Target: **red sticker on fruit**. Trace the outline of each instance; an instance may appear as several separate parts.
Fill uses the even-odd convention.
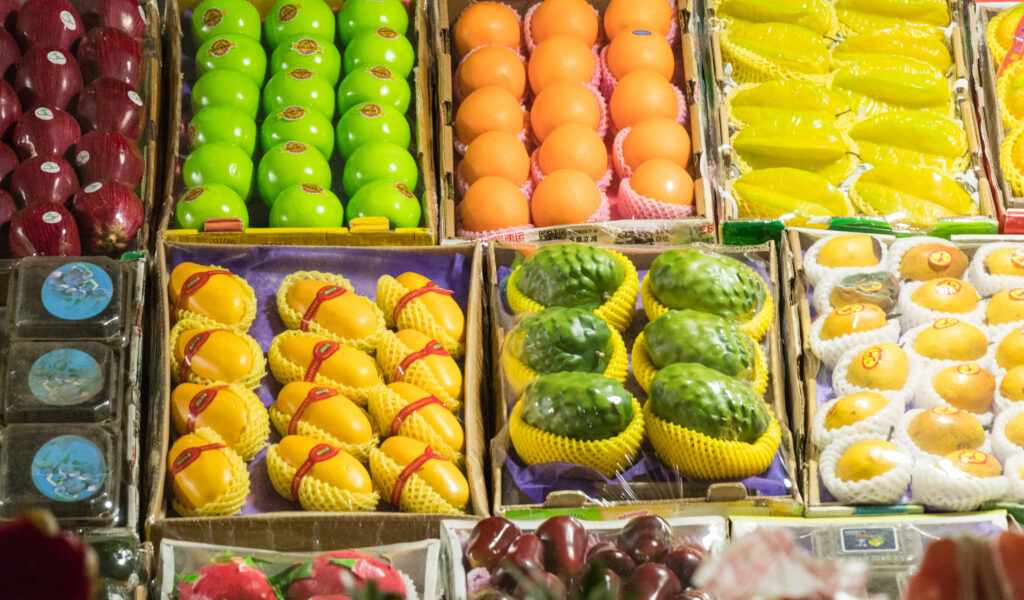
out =
[[[183,451],[175,459],[170,470],[170,477],[174,477],[201,457],[203,453],[208,451],[221,449],[227,447],[223,444],[219,443],[213,443],[205,445],[189,448]]]
[[[321,443],[314,446],[309,452],[307,458],[297,470],[292,480],[290,490],[293,499],[298,499],[298,495],[302,479],[308,474],[317,463],[326,461],[338,455],[339,449],[333,447],[327,444]]]
[[[308,111],[304,108],[299,106],[289,106],[279,113],[278,112],[278,117],[282,119],[291,121],[300,119],[306,115]]]
[[[450,357],[449,353],[439,343],[434,340],[430,340],[422,349],[412,352],[403,359],[396,368],[394,381],[398,382],[402,381],[405,373],[416,362],[430,356],[443,356]]]
[[[878,366],[882,360],[883,354],[882,348],[878,346],[874,346],[864,351],[862,355],[861,362],[862,367],[869,370]]]
[[[200,290],[213,276],[220,275],[232,275],[231,271],[222,270],[208,270],[195,273],[184,282],[175,302],[174,313],[175,317],[179,311],[184,309],[185,304],[189,298]]]
[[[346,288],[335,285],[328,285],[320,288],[316,293],[315,297],[307,308],[301,319],[300,328],[301,331],[308,332],[310,324],[314,318],[321,305],[325,302],[343,295],[348,291]]]
[[[380,27],[374,32],[378,36],[387,39],[395,39],[399,37],[398,32],[390,28],[386,27]]]
[[[294,154],[300,154],[308,150],[308,146],[307,146],[301,142],[293,141],[289,141],[284,144],[281,151]]]
[[[938,268],[944,268],[949,266],[953,260],[950,252],[945,250],[938,250],[930,253],[928,259],[929,264],[933,267]]]
[[[322,387],[315,387],[310,389],[303,401],[291,418],[288,429],[289,435],[295,435],[302,416],[307,409],[313,404],[320,401],[341,395],[338,391],[330,388]]]
[[[959,324],[959,320],[949,317],[945,317],[939,319],[934,322],[932,327],[935,329],[943,329],[951,327]]]
[[[305,80],[309,79],[314,76],[314,72],[308,69],[302,68],[297,68],[292,70],[288,73],[288,77],[289,77],[295,80]]]
[[[439,287],[433,282],[429,281],[425,286],[410,291],[403,295],[396,304],[393,310],[393,319],[397,321],[402,310],[412,301],[419,297],[429,293],[437,293],[450,296],[455,292]]]
[[[209,8],[202,15],[201,19],[203,27],[210,28],[217,27],[222,21],[224,13],[218,8]]]
[[[308,56],[319,53],[323,53],[324,49],[313,38],[303,38],[293,43],[291,47],[293,50],[304,56]]]
[[[215,40],[210,46],[208,50],[208,54],[218,57],[226,55],[236,44],[225,38],[220,38],[222,39]]]
[[[307,382],[313,382],[323,362],[339,350],[340,344],[333,341],[324,341],[314,346],[312,359],[305,372],[303,380]]]
[[[376,66],[368,68],[367,71],[372,76],[378,79],[391,81],[395,79],[394,78],[390,70],[382,66]]]
[[[226,384],[203,389],[193,396],[188,405],[187,429],[190,433],[194,433],[197,419],[199,415],[209,407],[217,396],[219,391],[226,388]]]
[[[280,22],[289,22],[297,16],[300,6],[295,4],[284,4],[279,10],[277,15]]]
[[[360,115],[369,118],[375,118],[384,114],[383,109],[379,105],[371,103],[362,105],[358,111]]]

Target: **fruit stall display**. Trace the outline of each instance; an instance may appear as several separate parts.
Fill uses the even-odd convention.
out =
[[[336,12],[322,0],[300,4],[279,0],[263,14],[247,0],[204,0],[194,4],[186,2],[180,20],[169,24],[170,55],[181,55],[180,71],[172,67],[168,89],[182,100],[179,108],[172,109],[171,150],[176,156],[174,180],[169,182],[165,221],[172,238],[211,242],[211,236],[196,235],[197,231],[248,231],[234,237],[219,236],[216,241],[338,244],[353,243],[348,231],[367,230],[381,234],[359,245],[430,244],[435,226],[435,174],[430,143],[432,120],[426,86],[431,67],[423,26],[422,5],[412,5],[411,12],[398,0],[353,0]]]
[[[38,256],[119,255],[127,250],[147,249],[151,226],[146,219],[153,211],[156,171],[159,73],[157,12],[154,5],[127,0],[104,2],[56,0],[33,0],[5,5],[0,33],[0,221],[0,256]]]
[[[806,412],[805,492],[810,514],[849,514],[862,505],[890,512],[969,512],[1006,501],[1009,508],[1024,498],[1024,403],[1024,264],[1024,241],[1008,237],[976,236],[954,240],[918,236],[903,238],[798,230],[790,231],[795,274],[794,298],[806,345],[801,349]]]
[[[492,294],[492,367],[498,374],[493,383],[498,437],[492,443],[494,514],[531,508],[558,497],[560,503],[615,506],[684,505],[730,499],[749,509],[794,514],[800,502],[783,388],[780,341],[776,319],[777,279],[773,246],[737,247],[698,245],[661,251],[566,244],[508,246],[497,242],[488,248]]]
[[[525,240],[545,234],[532,229],[623,220],[615,225],[628,229],[630,220],[682,220],[671,227],[698,229],[712,214],[701,174],[703,126],[692,93],[698,85],[689,28],[689,13],[678,9],[675,0],[545,0],[541,2],[518,0],[507,3],[448,0],[435,3],[438,90],[440,94],[439,139],[441,194],[440,228],[442,238]]]
[[[479,415],[481,336],[480,247],[420,248],[412,250],[269,246],[227,246],[166,242],[158,258],[165,284],[157,342],[166,349],[163,367],[167,383],[160,396],[159,441],[160,468],[168,478],[155,477],[149,522],[164,536],[223,543],[237,531],[266,525],[271,530],[292,528],[288,520],[309,511],[309,523],[319,526],[335,516],[357,518],[360,511],[385,521],[402,513],[461,515],[486,513],[481,461],[483,437]],[[243,518],[273,515],[281,519]]]
[[[713,108],[710,146],[722,149],[711,159],[724,234],[767,224],[801,226],[838,217],[865,217],[882,227],[915,231],[946,227],[995,233],[996,215],[987,181],[978,161],[981,153],[971,96],[967,92],[967,72],[959,16],[943,2],[921,2],[909,8],[894,0],[810,2],[793,11],[742,0],[707,2],[708,17],[699,21],[710,42],[704,52],[715,84],[709,87],[708,106]]]

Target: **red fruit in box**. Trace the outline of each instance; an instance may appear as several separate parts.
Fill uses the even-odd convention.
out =
[[[630,597],[639,600],[666,600],[672,596],[683,591],[682,585],[674,573],[665,566],[657,563],[645,563],[638,566],[631,577],[627,592]]]
[[[19,62],[21,58],[21,52],[13,37],[4,29],[0,27],[0,77],[7,79],[12,78]]]
[[[3,589],[5,598],[33,599],[48,598],[71,600],[84,600],[92,596],[92,586],[96,573],[98,562],[95,552],[78,537],[68,532],[61,531],[55,519],[49,512],[34,510],[21,515],[11,522],[0,525],[0,581],[4,582]]]
[[[142,38],[145,32],[145,21],[142,8],[136,0],[76,0],[75,3],[88,30],[100,27],[108,27],[120,30],[136,38]]]
[[[520,580],[513,593],[513,596],[519,598],[546,598],[552,600],[565,600],[567,593],[567,589],[563,581],[555,574],[548,572],[534,573]]]
[[[604,567],[614,572],[621,577],[627,577],[636,569],[635,561],[614,543],[614,542],[607,541],[603,542],[599,542],[590,549],[587,555],[587,564],[598,563]]]
[[[90,30],[78,47],[76,55],[85,82],[89,83],[96,79],[107,77],[137,86],[142,76],[142,54],[138,41],[125,32],[113,28],[105,27]]]
[[[47,157],[37,156],[24,161],[16,167],[11,175],[10,192],[21,205],[28,206],[44,203],[64,204],[78,189],[78,181],[73,169],[64,159],[54,156]]]
[[[5,190],[0,190],[0,256],[5,256],[9,255],[9,239],[10,221],[18,209],[12,197]]]
[[[404,598],[406,594],[406,586],[397,570],[388,562],[353,551],[346,550],[325,553],[306,563],[295,565],[289,572],[276,578],[277,583],[285,592],[285,600],[304,600],[316,595],[326,595],[346,594],[365,587],[367,582],[374,581],[379,593],[397,595]]]
[[[536,534],[543,543],[545,551],[545,567],[548,571],[567,578],[572,578],[582,571],[584,563],[586,550],[586,533],[581,523],[573,517],[563,515],[549,518],[538,527]]]
[[[14,151],[8,146],[6,144],[0,143],[0,184],[7,184],[8,176],[18,165],[19,161]]]
[[[276,600],[277,596],[262,570],[256,567],[250,558],[235,557],[226,562],[220,562],[205,566],[196,573],[182,576],[176,587],[178,600]]]
[[[510,521],[496,516],[484,519],[475,525],[468,540],[465,555],[472,568],[484,567],[490,570],[498,565],[510,546],[521,534],[520,529]]]
[[[14,30],[16,23],[18,12],[21,6],[20,0],[0,0],[0,27],[9,32]]]
[[[650,515],[643,515],[630,520],[620,531],[618,535],[618,545],[637,563],[660,561],[664,555],[674,547],[674,535],[672,529],[664,519],[658,516]]]
[[[691,579],[693,575],[702,563],[706,555],[705,549],[701,546],[693,544],[688,544],[670,552],[663,557],[663,564],[675,574],[684,588],[691,587]]]
[[[50,106],[65,109],[71,100],[82,91],[83,82],[81,73],[77,62],[69,51],[52,46],[37,46],[27,51],[22,58],[15,77],[14,87],[25,109],[40,105]]]
[[[140,183],[144,170],[144,164],[142,155],[133,143],[121,134],[113,132],[91,131],[82,136],[75,149],[75,159],[80,181],[114,180],[133,188]]]
[[[20,258],[28,256],[77,256],[82,254],[77,226],[71,213],[61,204],[43,203],[24,208],[14,215],[11,221],[9,236],[9,241],[13,258]]]
[[[74,197],[72,204],[72,210],[76,218],[83,247],[92,254],[109,255],[122,252],[128,249],[134,241],[145,218],[145,210],[141,201],[134,192],[115,181],[93,182],[80,190]]]
[[[143,127],[144,105],[142,98],[134,87],[124,82],[108,78],[101,78],[92,82],[83,90],[79,100],[77,114],[84,131],[110,131],[120,133],[132,141],[137,140],[141,135]]]
[[[77,11],[68,0],[26,0],[18,12],[14,32],[17,40],[23,49],[40,46],[60,48],[70,50],[73,44],[84,35],[85,29]]]
[[[23,160],[36,156],[64,156],[70,148],[79,142],[81,132],[76,119],[64,110],[39,106],[23,114],[14,126],[13,144],[19,156]]]
[[[7,81],[0,79],[0,136],[5,136],[11,127],[20,117],[22,113],[21,107],[21,103],[14,89]]]

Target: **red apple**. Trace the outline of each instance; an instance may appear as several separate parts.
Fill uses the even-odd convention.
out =
[[[15,153],[7,144],[0,143],[0,185],[6,186],[9,174],[18,166],[19,162]]]
[[[59,204],[43,203],[25,208],[16,213],[11,220],[9,238],[12,255],[16,258],[41,255],[46,256],[76,256],[81,254],[81,248],[77,226],[71,213],[63,206]]]
[[[51,47],[55,46],[69,51],[73,44],[84,35],[85,29],[77,11],[68,0],[26,0],[19,11],[14,30],[15,36],[23,49],[39,46]]]
[[[138,85],[142,74],[142,55],[139,43],[127,33],[114,28],[104,27],[90,30],[80,43],[77,52],[77,58],[85,83],[103,77],[107,77],[119,80],[132,85]]]
[[[49,156],[64,156],[71,147],[78,143],[81,136],[80,128],[75,118],[64,110],[40,106],[23,114],[14,127],[13,144],[20,158],[24,160],[38,155]]]
[[[92,82],[83,90],[79,99],[77,114],[84,131],[111,131],[120,133],[132,141],[136,140],[141,136],[144,116],[144,102],[136,89],[127,83],[109,78],[101,78]]]
[[[145,167],[142,155],[132,142],[119,133],[93,131],[83,135],[76,147],[75,161],[79,175],[80,181],[96,181],[106,179],[114,180],[134,188],[141,180]]]
[[[16,23],[18,12],[21,6],[20,0],[0,0],[0,27],[8,31],[13,31]]]
[[[5,139],[10,128],[20,117],[22,113],[20,101],[14,89],[6,80],[0,79],[0,137],[4,137]]]
[[[70,52],[53,46],[36,46],[26,52],[20,63],[16,74],[14,87],[17,91],[24,109],[39,105],[51,106],[64,109],[72,99],[82,91],[82,76],[77,62]]]
[[[7,79],[11,79],[21,58],[21,53],[19,48],[13,37],[4,29],[0,27],[0,77]]]
[[[76,0],[75,3],[88,30],[99,27],[112,27],[125,32],[136,38],[143,37],[146,24],[143,10],[140,4],[135,0]]]
[[[108,255],[123,252],[133,243],[143,222],[145,215],[144,207],[140,199],[130,190],[116,181],[93,182],[83,188],[73,198],[72,209],[78,224],[83,247],[90,253]]]
[[[15,168],[11,176],[10,191],[15,200],[25,207],[43,203],[63,204],[78,191],[78,182],[73,168],[62,158],[54,156],[47,157],[37,156],[23,162]]]
[[[9,228],[10,221],[18,209],[12,197],[5,190],[0,190],[0,256],[9,256]]]

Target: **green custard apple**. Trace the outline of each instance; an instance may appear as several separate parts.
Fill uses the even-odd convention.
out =
[[[609,439],[623,433],[634,417],[634,412],[631,395],[617,380],[593,373],[573,372],[560,372],[541,376],[528,385],[521,400],[523,404],[521,414],[523,421],[534,428],[575,440],[590,441]]]
[[[351,154],[344,166],[342,183],[346,195],[351,199],[361,187],[374,180],[386,180],[392,182],[400,182],[410,189],[415,189],[418,181],[418,167],[416,161],[405,147],[385,142],[371,142],[360,146]]]
[[[333,119],[335,108],[335,90],[329,82],[315,72],[307,69],[298,68],[285,72],[280,72],[271,77],[267,83],[263,95],[263,103],[264,113],[268,115],[275,113],[280,108],[294,105],[305,106],[318,110],[329,119]]]
[[[273,202],[284,189],[293,185],[303,183],[318,185],[329,190],[332,182],[330,167],[326,158],[315,147],[298,141],[290,140],[277,145],[266,152],[261,159],[257,171],[257,184],[260,196],[268,206],[272,206]]]
[[[211,71],[222,69],[229,69],[241,72],[248,76],[258,87],[264,83],[267,65],[266,55],[259,41],[243,34],[225,34],[212,37],[202,44],[197,52],[195,66],[197,75],[201,76]]]
[[[696,249],[672,249],[663,253],[654,260],[648,274],[652,290],[659,301],[670,309],[691,309],[716,314],[730,319],[741,320],[749,318],[760,309],[766,298],[767,291],[764,280],[749,267],[734,259],[724,256],[712,255]]]
[[[253,172],[253,163],[251,157],[241,148],[232,144],[215,142],[202,145],[189,155],[182,168],[182,177],[185,185],[189,187],[197,187],[215,183],[219,183],[227,186],[243,199],[247,199],[251,191]]]
[[[400,0],[346,0],[339,11],[337,18],[338,22],[337,27],[339,38],[343,45],[348,45],[356,34],[363,30],[372,30],[382,27],[387,27],[403,35],[407,33],[409,21],[408,12]]]
[[[373,30],[364,30],[357,33],[345,48],[343,55],[344,72],[350,73],[362,68],[378,65],[386,66],[398,77],[405,79],[410,76],[415,62],[415,55],[412,45],[404,35],[388,27],[380,27]]]
[[[260,105],[260,87],[242,72],[229,69],[217,69],[201,76],[194,85],[191,91],[191,108],[193,116],[204,108],[212,106],[231,106],[242,111],[252,119],[256,119]]]
[[[200,186],[191,188],[181,195],[175,207],[175,219],[178,227],[188,229],[201,229],[207,220],[217,218],[237,218],[241,220],[244,227],[248,227],[249,217],[246,205],[242,198],[229,187],[218,183],[210,183]]]
[[[270,211],[269,220],[270,227],[335,228],[344,226],[344,210],[342,204],[336,195],[319,185],[302,183],[288,187],[283,190],[274,201]]]
[[[240,109],[227,105],[221,106],[210,106],[199,111],[192,119],[186,131],[186,135],[191,151],[207,143],[219,142],[232,144],[241,148],[251,157],[255,149],[257,134],[256,122]]]
[[[261,33],[261,17],[259,12],[253,4],[245,0],[204,0],[194,8],[191,20],[192,38],[195,44],[200,45],[211,37],[232,33],[243,34],[259,41]]]
[[[339,113],[343,114],[354,105],[370,102],[396,109],[403,114],[407,112],[410,105],[412,94],[409,83],[404,79],[396,77],[388,67],[376,65],[347,72],[337,91],[337,101]]]
[[[686,309],[682,310],[670,310],[644,327],[644,346],[651,361],[659,370],[673,363],[699,363],[732,377],[752,378],[756,363],[755,342],[750,336],[742,332],[736,322],[708,313]]]
[[[351,219],[366,217],[384,217],[388,219],[391,228],[413,228],[420,225],[422,207],[418,198],[404,183],[384,180],[377,180],[364,185],[350,200],[346,210],[347,224],[351,225]]]
[[[373,103],[362,103],[348,109],[339,120],[336,131],[339,152],[346,161],[359,146],[373,142],[388,142],[407,149],[411,142],[411,127],[405,116],[396,109]]]
[[[285,40],[274,49],[270,62],[270,70],[271,76],[280,72],[286,72],[296,69],[305,69],[315,72],[329,82],[332,87],[337,85],[340,79],[342,62],[340,53],[332,41],[319,37],[303,34]]]
[[[331,41],[335,38],[336,24],[335,17],[330,7],[322,0],[278,0],[269,11],[264,26],[264,34],[269,47],[274,49],[283,41],[294,36],[307,34],[315,35]]]
[[[622,283],[625,277],[623,266],[612,253],[604,249],[573,243],[544,246],[519,268],[516,278],[516,287],[527,297],[544,306],[563,306],[594,310],[609,300]]]
[[[329,160],[333,152],[334,146],[334,138],[330,120],[318,110],[300,106],[286,106],[265,118],[260,130],[261,147],[266,150],[280,143],[291,140],[295,140],[314,146]]]
[[[564,371],[602,373],[607,369],[613,350],[612,332],[607,323],[592,311],[578,308],[562,307],[550,307],[536,313],[529,314],[514,327],[509,336],[505,350],[535,372],[540,374]]]

